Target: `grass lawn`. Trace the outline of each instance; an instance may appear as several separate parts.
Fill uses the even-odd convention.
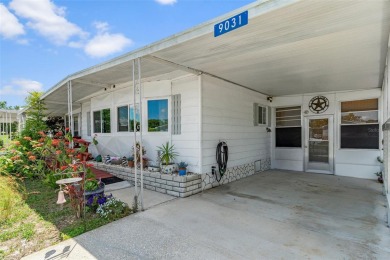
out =
[[[45,185],[39,180],[25,180],[24,182],[18,183],[12,178],[0,175],[0,259],[19,259],[24,256],[85,232],[106,224],[112,221],[100,218],[97,214],[87,213],[85,222],[81,219],[77,219],[73,210],[70,206],[69,202],[62,206],[56,204],[58,191]]]
[[[7,135],[1,135],[0,133],[0,140],[2,140],[4,145],[8,144],[8,142],[9,140]]]

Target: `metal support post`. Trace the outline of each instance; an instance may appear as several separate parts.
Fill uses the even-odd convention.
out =
[[[134,150],[134,184],[135,190],[134,203],[138,205],[138,197],[137,170],[137,152],[136,145],[137,139],[136,114],[136,89],[135,70],[135,60],[133,60],[132,62],[132,66],[133,72],[132,70],[133,88],[133,124],[134,142],[134,146],[133,144]]]
[[[143,166],[144,168],[143,161],[143,136],[142,117],[142,94],[141,75],[141,59],[139,58],[137,59],[138,67],[138,77],[139,97],[139,104],[140,124],[140,152],[141,158],[140,156],[141,161],[140,163],[141,167],[140,186],[140,192],[141,206],[141,210],[144,210],[143,199]]]

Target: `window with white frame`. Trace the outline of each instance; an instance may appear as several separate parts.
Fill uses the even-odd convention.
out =
[[[340,143],[340,148],[361,149],[379,149],[379,131],[378,108],[378,99],[368,99],[364,100],[358,100],[341,102]]]
[[[147,102],[148,114],[148,132],[168,132],[169,121],[168,118],[168,99],[158,99],[156,100],[148,100]]]
[[[117,108],[117,124],[118,126],[117,131],[120,132],[134,132],[134,106],[132,105],[124,105],[126,106],[121,106]],[[138,132],[140,129],[140,122],[139,107],[137,104],[136,109],[136,116],[135,114],[136,120],[135,118],[136,128]]]
[[[93,114],[93,119],[94,133],[109,133],[111,132],[110,109],[101,109],[103,110],[94,111]]]
[[[302,147],[302,133],[301,106],[294,106],[292,107],[284,107],[276,108],[276,113],[275,120],[276,118],[275,139],[275,143],[276,147],[295,147],[297,148]]]

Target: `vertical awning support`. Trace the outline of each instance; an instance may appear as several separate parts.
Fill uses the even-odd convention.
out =
[[[6,123],[6,128],[9,128],[7,129],[8,135],[8,140],[11,140],[11,136],[10,125],[10,120],[9,115],[10,117],[8,110],[6,113],[6,119],[7,125]]]
[[[140,194],[141,204],[141,208],[142,212],[144,210],[143,201],[143,167],[144,169],[143,160],[143,141],[142,112],[142,94],[141,75],[141,59],[139,58],[137,59],[138,67],[138,78],[139,98],[139,106],[140,124],[139,122],[140,128],[140,160],[141,175],[140,178]]]
[[[132,70],[133,82],[133,121],[134,143],[134,161],[135,167],[134,171],[135,175],[134,177],[135,189],[134,203],[138,204],[138,197],[140,198],[140,202],[141,210],[144,210],[143,195],[143,139],[142,134],[143,130],[142,123],[142,97],[141,74],[141,62],[140,58],[132,61],[132,65],[133,71]],[[139,163],[137,156],[137,134],[139,128],[140,138],[139,144],[140,146],[138,153],[140,154]],[[138,165],[140,165],[140,193],[138,193]],[[139,125],[137,128],[137,111],[139,109]],[[139,98],[138,100],[139,104],[137,110],[137,94]]]
[[[132,63],[132,70],[133,90],[133,124],[134,142],[133,146],[134,152],[133,150],[134,158],[134,175],[135,173],[134,180],[134,186],[135,188],[134,203],[137,208],[138,202],[138,194],[137,173],[137,163],[138,165],[137,158],[137,146],[136,148],[137,137],[136,114],[136,89],[135,70],[135,60],[133,60]]]
[[[12,140],[12,113],[8,113],[9,115],[9,139]]]
[[[73,117],[72,96],[72,82],[70,81],[68,81],[67,86],[68,94],[67,92],[68,100],[68,125],[70,132],[71,130],[72,137],[74,136]],[[73,145],[73,139],[71,140],[69,140],[69,147],[71,148],[75,147]]]

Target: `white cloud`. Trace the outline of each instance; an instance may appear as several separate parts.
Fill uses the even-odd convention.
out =
[[[9,5],[11,9],[15,11],[15,14],[28,20],[27,24],[28,26],[54,43],[58,45],[64,45],[73,37],[85,38],[88,33],[85,32],[75,24],[68,21],[65,17],[66,11],[65,7],[59,7],[49,0],[13,0]]]
[[[172,5],[176,3],[178,1],[176,0],[154,0],[158,3],[164,5]]]
[[[118,34],[112,34],[108,32],[109,28],[108,23],[104,22],[95,22],[94,25],[98,31],[96,36],[89,40],[84,47],[84,50],[86,54],[92,57],[102,57],[122,51],[126,47],[133,43],[131,39],[129,39],[122,34],[116,33]]]
[[[5,85],[5,86],[0,88],[0,96],[6,96],[4,97],[11,96],[20,96],[24,97],[27,96],[29,92],[34,91],[43,91],[43,85],[39,82],[31,80],[25,79],[14,79],[16,80],[12,80],[10,84]]]
[[[18,21],[17,17],[8,10],[7,7],[0,3],[0,35],[1,35],[5,38],[12,38],[25,34],[25,32],[22,24]]]
[[[99,33],[103,33],[108,31],[109,30],[109,26],[107,22],[103,22],[97,21],[98,22],[94,22],[93,24]]]

